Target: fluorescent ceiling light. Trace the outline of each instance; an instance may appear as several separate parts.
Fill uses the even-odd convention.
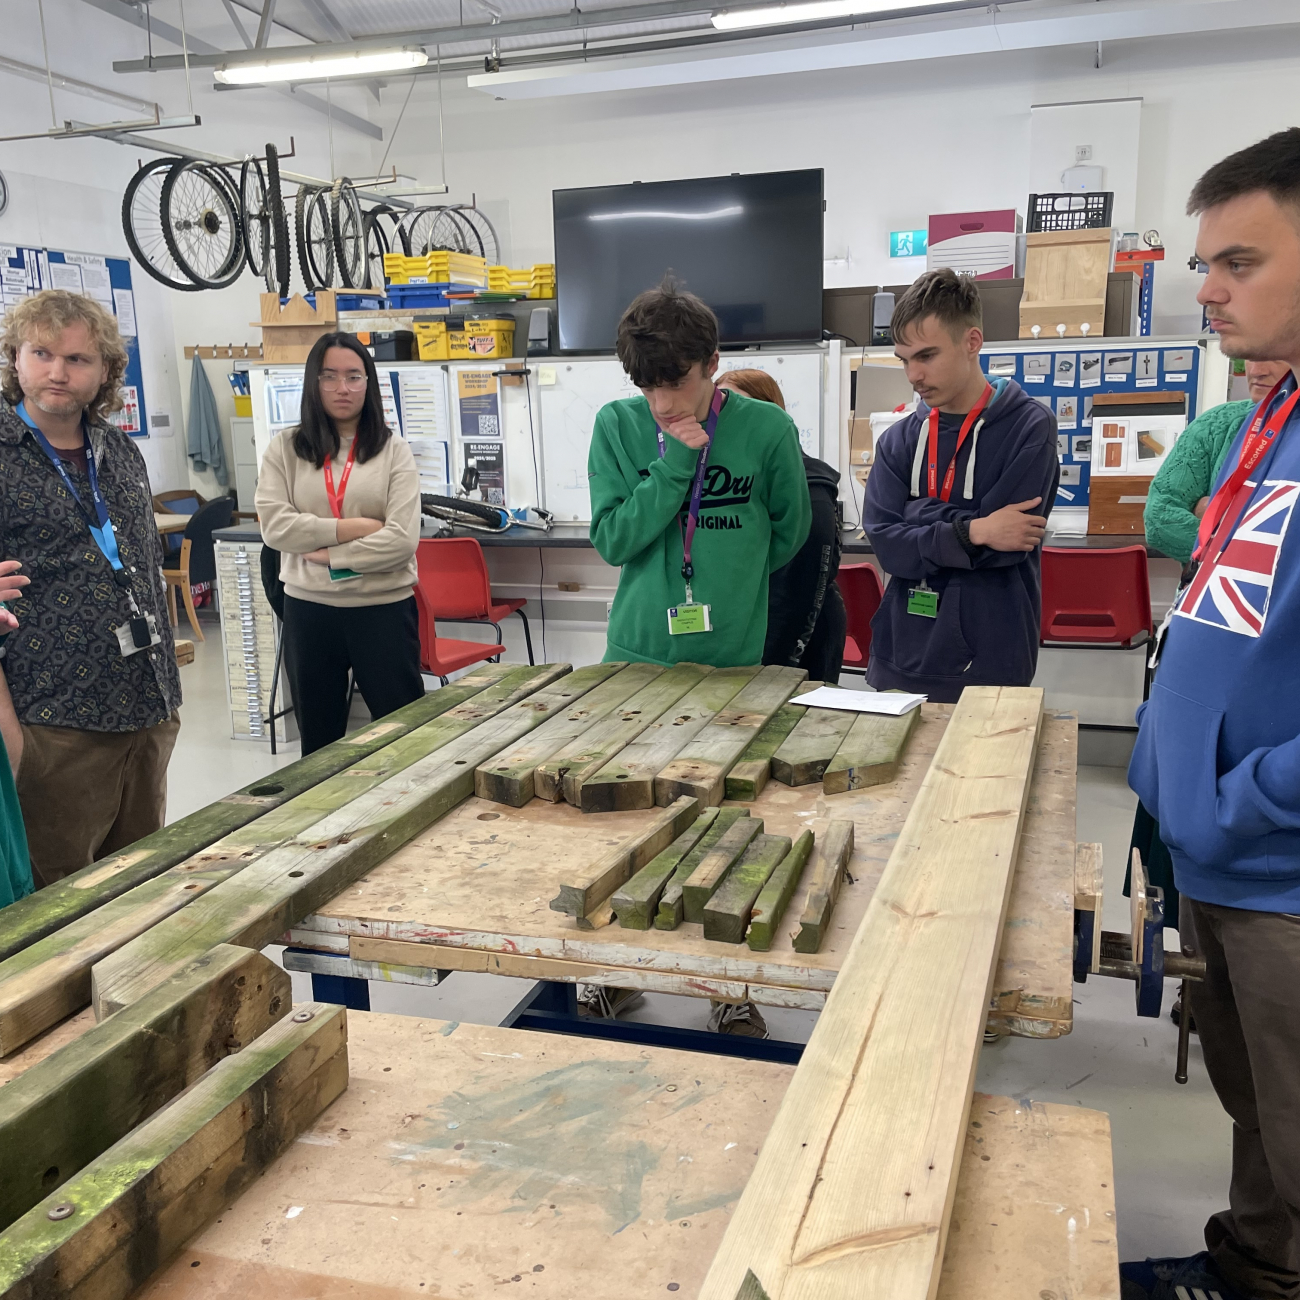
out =
[[[951,3],[951,0],[809,0],[805,3],[781,3],[746,9],[717,11],[712,16],[712,25],[719,30],[734,30],[869,15],[888,11],[893,16],[901,16]]]
[[[216,68],[214,74],[216,80],[225,84],[242,85],[368,75],[409,70],[428,64],[428,56],[422,48],[403,47],[389,50],[326,54],[287,61],[264,60],[255,62],[234,62]]]
[[[693,221],[713,220],[743,214],[744,208],[740,204],[709,211],[697,212],[640,210],[591,214],[587,219],[591,221],[607,221],[629,219],[675,219]]]

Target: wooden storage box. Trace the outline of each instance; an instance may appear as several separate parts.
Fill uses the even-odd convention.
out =
[[[297,293],[283,307],[277,294],[267,293],[260,295],[262,342],[263,361],[273,363],[304,363],[312,347],[319,338],[339,328],[335,290],[317,290],[315,308]]]
[[[1021,339],[1033,338],[1033,327],[1040,327],[1039,339],[1047,344],[1059,338],[1058,325],[1065,325],[1065,338],[1102,337],[1105,325],[1107,281],[1111,266],[1112,229],[1036,232],[1026,236],[1025,287],[1019,314]],[[1089,328],[1086,336],[1081,327],[1085,322]]]

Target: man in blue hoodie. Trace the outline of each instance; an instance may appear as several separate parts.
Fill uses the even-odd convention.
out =
[[[923,274],[901,298],[891,319],[895,350],[921,400],[917,410],[889,428],[879,442],[866,487],[863,528],[890,581],[873,623],[867,679],[873,687],[923,693],[935,702],[955,702],[967,685],[1029,685],[1036,669],[1041,601],[1040,548],[1059,475],[1055,416],[1010,380],[987,381],[978,360],[983,342],[980,298],[972,278],[944,270]]]
[[[1200,216],[1195,253],[1207,270],[1199,298],[1227,356],[1249,360],[1282,359],[1293,371],[1243,423],[1221,467],[1192,555],[1196,571],[1177,598],[1129,770],[1130,785],[1157,819],[1208,970],[1190,994],[1209,1078],[1233,1122],[1233,1165],[1228,1209],[1214,1215],[1204,1228],[1207,1253],[1122,1266],[1125,1299],[1216,1292],[1225,1300],[1300,1298],[1300,523],[1290,532],[1300,494],[1300,410],[1295,373],[1300,364],[1300,128],[1288,129],[1233,155],[1207,171],[1190,194],[1188,213]]]

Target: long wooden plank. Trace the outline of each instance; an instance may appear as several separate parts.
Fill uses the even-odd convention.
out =
[[[681,751],[676,759],[660,772],[655,782],[656,802],[662,806],[685,794],[698,798],[703,806],[717,806],[723,801],[726,776],[749,745],[807,675],[805,670],[779,666],[767,666]]]
[[[750,817],[738,820],[704,856],[683,886],[682,894],[685,919],[689,922],[702,923],[704,908],[734,864],[738,862],[756,837],[763,833],[764,825],[762,819]]]
[[[600,721],[536,769],[535,786],[537,795],[553,802],[563,801],[579,806],[581,782],[596,772],[610,759],[674,705],[704,677],[714,670],[708,666],[680,662],[663,671],[604,720]]]
[[[751,1278],[753,1293],[774,1300],[800,1300],[849,1295],[867,1300],[929,1300],[937,1288],[978,1055],[1030,779],[1042,707],[1041,689],[971,687],[962,695],[797,1069],[701,1291],[702,1300],[737,1300]]]
[[[222,944],[164,983],[135,1006],[93,1028],[27,1071],[0,1093],[0,1228],[5,1228],[199,1078],[219,1060],[247,1046],[292,1009],[290,976],[260,953]]]
[[[516,744],[480,765],[475,774],[476,796],[520,808],[535,796],[535,769],[561,748],[585,734],[593,723],[605,717],[663,671],[658,665],[609,663],[603,666],[611,671],[611,676],[576,702],[573,708],[553,718]]]
[[[858,714],[844,740],[823,774],[823,793],[830,795],[886,783],[895,780],[909,738],[920,717],[919,706],[898,717],[866,713]]]
[[[654,815],[635,835],[619,843],[587,867],[580,870],[568,883],[562,884],[559,894],[550,903],[550,909],[578,918],[584,918],[693,824],[700,812],[698,801],[684,797]]]
[[[662,891],[654,922],[655,929],[675,930],[684,918],[683,888],[706,855],[739,819],[749,817],[748,810],[735,808],[720,808],[715,820],[702,839],[682,860]]]
[[[850,819],[831,820],[823,834],[814,863],[804,910],[800,918],[800,928],[793,940],[794,951],[806,953],[818,952],[826,938],[832,913],[840,892],[854,844],[854,823]]]
[[[655,807],[655,778],[678,754],[760,671],[759,666],[718,669],[704,678],[637,738],[594,774],[581,782],[578,802],[583,812],[602,812]]]
[[[806,681],[796,688],[790,702],[779,709],[745,750],[727,775],[725,783],[725,797],[730,800],[752,802],[758,798],[770,777],[771,758],[807,710],[795,702],[798,696],[821,686],[821,682]]]
[[[235,831],[209,847],[0,963],[0,1055],[8,1055],[40,1032],[86,1005],[90,998],[90,972],[93,965],[158,922],[304,832],[327,815],[406,768],[568,672],[567,664],[514,668],[440,716]]]
[[[771,763],[771,777],[788,786],[800,786],[818,782],[850,731],[858,715],[853,712],[810,707],[773,756]]]
[[[737,944],[743,942],[754,903],[770,876],[792,850],[790,837],[759,835],[752,843],[718,889],[703,907],[704,938]]]
[[[600,676],[599,665],[572,673],[523,700],[322,819],[301,836],[275,850],[109,956],[92,970],[93,1005],[99,1018],[131,1004],[181,966],[217,943],[228,942],[261,948],[336,895],[472,793],[475,766],[573,703]]]
[[[805,829],[795,840],[789,852],[768,878],[754,903],[745,940],[751,951],[769,951],[775,939],[777,928],[794,892],[814,844],[813,832]]]
[[[510,664],[483,664],[461,679],[320,750],[246,786],[107,857],[7,907],[0,911],[0,961],[193,855],[219,839],[454,708],[515,670]]]
[[[212,1218],[226,1208],[347,1086],[346,1010],[310,1002],[301,1006],[243,1051],[219,1062],[199,1081],[39,1203],[0,1236],[0,1294],[20,1300],[125,1300]]]
[[[621,926],[627,929],[646,930],[651,927],[662,891],[686,855],[694,848],[713,825],[719,813],[719,809],[707,809],[670,845],[653,858],[612,895],[611,906]]]

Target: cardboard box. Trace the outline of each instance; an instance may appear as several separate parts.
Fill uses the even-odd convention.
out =
[[[1015,278],[1017,237],[1021,230],[1021,219],[1014,209],[930,215],[928,231],[927,271],[949,267],[957,272],[971,274],[978,280]]]

